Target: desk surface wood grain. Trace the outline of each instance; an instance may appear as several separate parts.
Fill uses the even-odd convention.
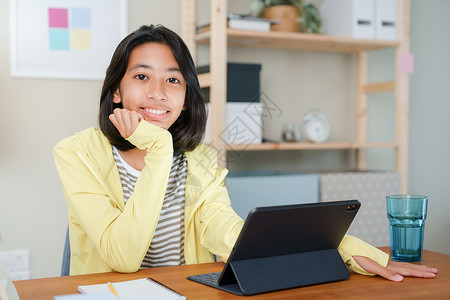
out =
[[[378,276],[374,277],[352,274],[349,279],[343,281],[268,293],[252,296],[255,299],[384,299],[450,299],[450,255],[424,250],[422,262],[418,263],[438,268],[439,270],[437,277],[433,279],[425,279],[406,277],[403,282],[391,282]],[[190,275],[220,271],[223,267],[224,263],[211,263],[207,264],[154,268],[141,270],[135,273],[125,274],[112,272],[84,275],[34,279],[29,280],[15,281],[14,284],[21,300],[32,299],[53,299],[54,295],[75,294],[79,285],[83,285],[131,280],[146,277],[152,277],[184,295],[189,299],[244,299],[234,295],[190,281],[186,277]],[[386,248],[381,248],[386,252]]]

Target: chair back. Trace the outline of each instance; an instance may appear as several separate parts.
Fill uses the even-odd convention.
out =
[[[64,248],[62,263],[61,272],[61,276],[66,276],[70,275],[70,258],[71,254],[70,245],[69,232],[69,228],[67,228],[65,243]]]

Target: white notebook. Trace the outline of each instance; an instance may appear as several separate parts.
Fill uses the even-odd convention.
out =
[[[112,283],[113,288],[117,293],[120,299],[125,300],[148,299],[165,299],[170,300],[185,299],[187,298],[163,284],[151,278],[143,278],[139,279]],[[111,292],[107,284],[96,284],[94,285],[88,285],[78,286],[78,292],[87,294]]]

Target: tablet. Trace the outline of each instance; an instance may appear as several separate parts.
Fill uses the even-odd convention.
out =
[[[272,291],[341,280],[347,279],[350,274],[339,254],[337,248],[348,229],[361,205],[356,199],[340,201],[254,208],[249,214],[226,264],[221,272],[189,276],[188,279],[229,292],[240,295],[250,295]]]

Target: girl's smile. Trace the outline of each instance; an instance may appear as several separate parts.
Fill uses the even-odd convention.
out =
[[[150,118],[162,119],[162,118],[166,117],[169,112],[168,110],[159,109],[145,108],[141,108],[143,112],[142,111],[142,115],[147,116]]]

